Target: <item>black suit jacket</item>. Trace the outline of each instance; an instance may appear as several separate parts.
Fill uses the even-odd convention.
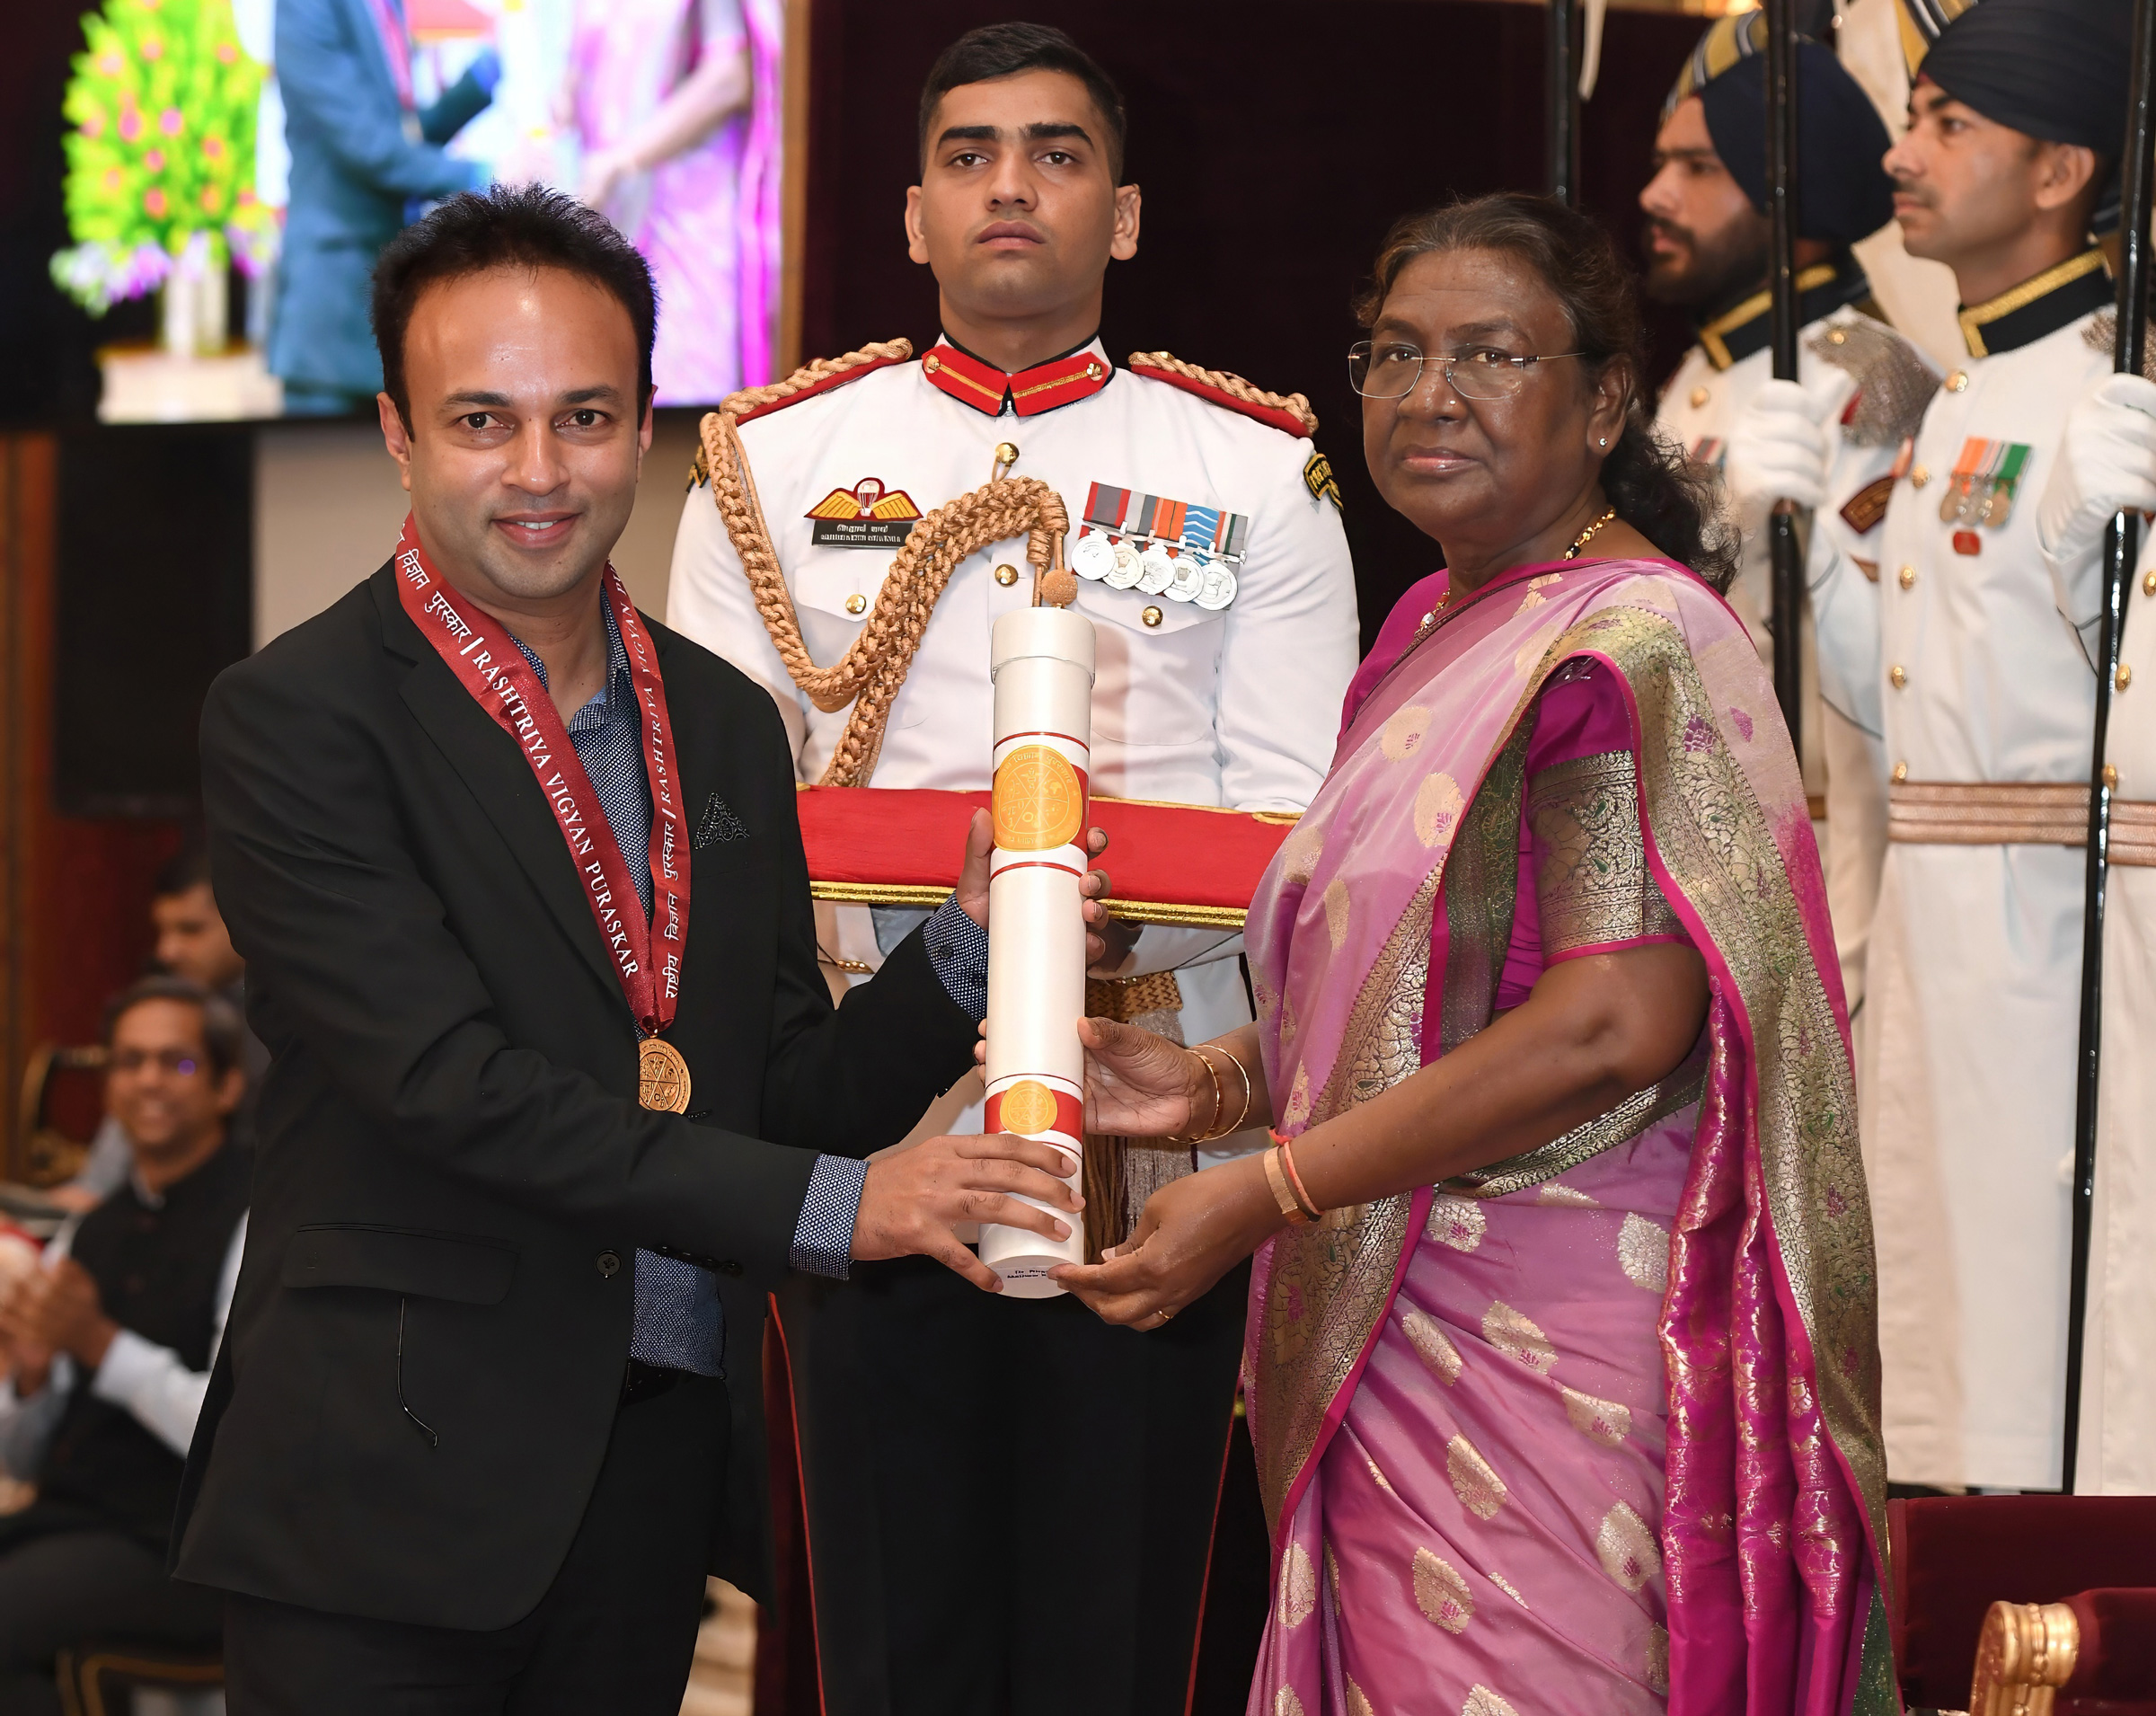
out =
[[[726,1519],[714,1525],[714,1570],[760,1588],[764,1521],[758,1349],[768,1287],[783,1273],[817,1150],[860,1156],[901,1137],[936,1094],[970,1067],[974,1025],[938,983],[917,934],[835,1011],[819,969],[790,753],[767,694],[700,647],[653,624],[690,823],[728,836],[693,851],[690,932],[673,1040],[693,1071],[692,1111],[676,1118],[637,1106],[636,1030],[552,813],[519,748],[464,690],[403,611],[387,565],[332,607],[219,676],[202,720],[203,778],[216,894],[248,972],[249,1019],[274,1057],[261,1086],[252,1210],[238,1293],[189,1462],[173,1540],[181,1578],[325,1611],[477,1630],[504,1627],[534,1607],[565,1555],[605,1450],[631,1337],[633,1251],[649,1245],[708,1260],[721,1274],[734,1426]]]

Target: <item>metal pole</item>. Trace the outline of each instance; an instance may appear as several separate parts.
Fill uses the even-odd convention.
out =
[[[1776,379],[1797,380],[1799,319],[1794,253],[1798,223],[1798,117],[1796,0],[1766,0],[1768,48],[1766,69],[1767,181],[1771,230],[1769,273],[1772,372]],[[1800,768],[1803,753],[1801,684],[1802,610],[1805,590],[1803,559],[1796,509],[1788,500],[1777,501],[1768,521],[1772,573],[1771,607],[1775,692]]]
[[[1551,196],[1570,207],[1577,207],[1579,200],[1580,151],[1579,130],[1579,13],[1577,0],[1551,0],[1547,63],[1548,168]]]
[[[2086,895],[2076,1085],[2075,1136],[2063,1431],[2063,1490],[2071,1494],[2075,1487],[2098,1137],[2104,937],[2113,774],[2107,763],[2108,720],[2122,644],[2125,595],[2139,550],[2139,517],[2130,511],[2116,517],[2106,534],[2103,602],[2100,614],[2086,870]],[[2136,0],[2130,102],[2122,161],[2121,264],[2119,268],[2115,371],[2140,374],[2146,345],[2152,183],[2151,171],[2152,62],[2156,62],[2156,0]]]

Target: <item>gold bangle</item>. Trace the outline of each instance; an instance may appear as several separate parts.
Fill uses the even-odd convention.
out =
[[[1216,1137],[1224,1137],[1243,1128],[1248,1122],[1253,1101],[1254,1089],[1249,1071],[1233,1051],[1220,1042],[1210,1042],[1200,1047],[1218,1048],[1235,1066],[1242,1083],[1242,1106],[1233,1125],[1217,1127],[1213,1136]]]
[[[1282,1146],[1277,1145],[1264,1153],[1265,1172],[1282,1216],[1292,1225],[1309,1225],[1314,1218],[1297,1198],[1285,1173],[1281,1162]]]
[[[1203,1054],[1202,1048],[1187,1051],[1195,1054],[1206,1069],[1213,1087],[1215,1101],[1215,1122],[1224,1106],[1224,1097],[1217,1073],[1209,1058]],[[1176,1135],[1168,1141],[1176,1143],[1199,1144],[1208,1141],[1215,1134],[1208,1131],[1198,1135]]]

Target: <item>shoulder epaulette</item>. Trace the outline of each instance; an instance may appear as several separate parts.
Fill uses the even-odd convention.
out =
[[[1866,316],[1833,322],[1807,341],[1807,349],[1820,359],[1853,376],[1858,387],[1842,418],[1842,437],[1852,445],[1870,447],[1895,446],[1915,433],[1940,382],[1906,339],[1892,329]]]
[[[914,351],[909,341],[900,338],[887,341],[872,342],[836,358],[812,360],[782,380],[763,386],[742,389],[728,396],[710,417],[729,418],[737,427],[851,383],[876,370],[910,360]],[[709,480],[708,458],[701,442],[692,464],[687,486],[693,490]]]
[[[1132,353],[1128,362],[1132,369],[1299,438],[1313,436],[1319,422],[1305,396],[1300,394],[1282,395],[1259,389],[1243,378],[1228,372],[1206,369],[1177,358],[1164,351]]]
[[[2116,338],[2116,313],[2114,308],[2098,312],[2083,332],[2084,342],[2092,349],[2108,355],[2115,352]],[[2156,341],[2151,341],[2144,347],[2142,373],[2144,378],[2156,381]]]

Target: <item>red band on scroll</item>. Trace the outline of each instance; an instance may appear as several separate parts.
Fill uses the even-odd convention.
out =
[[[1024,1134],[1053,1132],[1075,1139],[1082,1138],[1082,1105],[1076,1097],[1038,1080],[1022,1079],[986,1097],[984,1111],[984,1130],[989,1134],[1005,1130]]]

